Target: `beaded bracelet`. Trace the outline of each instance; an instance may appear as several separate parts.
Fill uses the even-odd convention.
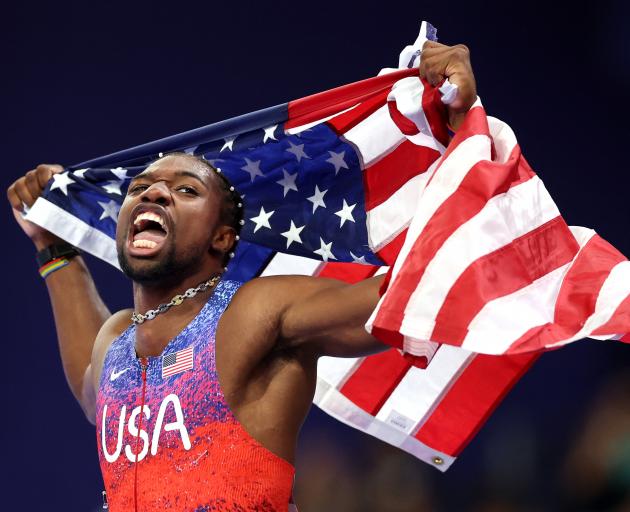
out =
[[[61,257],[52,260],[45,264],[39,268],[39,272],[42,278],[46,279],[49,275],[58,270],[68,265],[71,262],[67,258]]]

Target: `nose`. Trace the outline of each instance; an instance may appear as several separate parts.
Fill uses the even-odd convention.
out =
[[[140,200],[144,202],[150,202],[165,206],[169,205],[171,201],[171,196],[170,191],[167,185],[162,181],[156,181],[143,191],[141,195]]]

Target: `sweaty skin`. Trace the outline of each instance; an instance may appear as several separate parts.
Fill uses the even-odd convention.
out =
[[[230,407],[245,429],[262,445],[292,463],[298,432],[312,401],[316,379],[316,361],[322,355],[354,357],[373,353],[388,348],[366,332],[363,326],[377,303],[382,276],[351,285],[328,279],[299,276],[279,276],[253,279],[239,289],[219,322],[216,335],[216,363],[221,386]],[[160,159],[132,181],[119,214],[117,229],[117,249],[132,277],[135,312],[145,312],[222,271],[224,256],[235,242],[235,230],[220,221],[221,195],[215,174],[193,158],[179,155]],[[48,276],[46,282],[54,314],[63,367],[71,390],[92,423],[95,418],[95,399],[105,356],[110,345],[130,324],[131,309],[111,314],[101,299],[82,257],[76,256],[68,266]],[[457,129],[476,98],[476,89],[467,47],[462,45],[450,46],[429,42],[424,46],[420,75],[435,86],[445,78],[460,86],[456,102],[449,106],[449,124]],[[160,355],[164,348],[200,311],[213,290],[208,290],[137,327],[135,348],[139,357]],[[13,183],[7,192],[16,220],[38,250],[60,240],[53,235],[21,218],[22,205],[32,206],[53,175],[63,171],[61,166],[42,164]],[[157,237],[155,247],[134,247],[133,220],[142,211],[158,214],[165,222],[166,236]]]

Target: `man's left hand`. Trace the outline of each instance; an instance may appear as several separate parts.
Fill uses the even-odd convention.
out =
[[[423,47],[419,71],[420,77],[425,79],[433,86],[438,86],[444,79],[448,78],[450,82],[458,86],[458,92],[454,102],[448,105],[449,121],[452,128],[456,130],[462,123],[466,113],[471,107],[477,98],[476,85],[470,59],[469,49],[464,45],[447,46],[433,41],[426,41]]]

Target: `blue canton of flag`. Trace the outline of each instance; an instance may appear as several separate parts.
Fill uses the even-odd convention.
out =
[[[131,179],[163,153],[181,151],[203,157],[223,172],[243,198],[244,218],[240,243],[225,277],[244,281],[256,276],[276,251],[316,259],[325,262],[340,261],[379,265],[384,263],[369,249],[361,161],[354,147],[340,136],[326,123],[286,130],[282,120],[288,117],[288,105],[280,105],[77,165],[54,177],[45,193],[47,213],[58,216],[59,229],[66,239],[117,266],[114,242],[118,213]]]

